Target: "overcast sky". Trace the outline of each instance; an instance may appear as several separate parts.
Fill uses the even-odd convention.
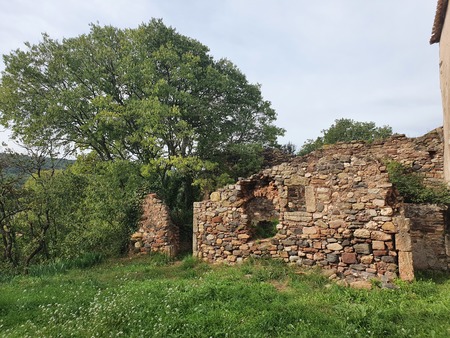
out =
[[[371,1],[349,0],[79,0],[0,0],[0,54],[9,54],[12,50],[24,47],[24,42],[38,43],[45,31],[53,38],[74,37],[89,31],[89,22],[125,28],[134,28],[152,18],[162,18],[165,24],[174,27],[180,33],[196,39],[209,47],[214,59],[227,58],[240,68],[250,82],[261,84],[264,98],[270,101],[278,114],[277,125],[286,129],[286,134],[279,143],[291,142],[300,147],[306,139],[317,137],[338,118],[351,118],[358,121],[373,121],[380,125],[391,125],[395,131],[415,138],[443,124],[440,98],[438,60],[438,46],[428,44],[435,12],[437,0],[383,0]],[[7,139],[7,131],[0,129],[0,141]]]

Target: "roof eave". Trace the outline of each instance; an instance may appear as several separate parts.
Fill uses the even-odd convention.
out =
[[[433,26],[432,31],[432,35],[430,39],[430,44],[432,44],[440,42],[440,40],[445,20],[448,4],[449,0],[438,0],[437,8]]]

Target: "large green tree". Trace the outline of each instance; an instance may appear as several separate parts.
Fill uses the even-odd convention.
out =
[[[16,137],[21,137],[28,143],[52,141],[77,150],[93,150],[103,160],[122,159],[136,159],[146,164],[158,159],[159,168],[164,167],[159,159],[166,159],[165,169],[173,169],[173,158],[194,158],[215,163],[222,161],[221,153],[233,151],[236,145],[257,144],[261,146],[274,145],[282,130],[273,125],[276,115],[269,103],[263,99],[258,85],[250,84],[236,66],[224,59],[216,61],[209,54],[208,48],[199,42],[178,33],[158,19],[133,29],[119,29],[109,26],[92,25],[89,34],[57,41],[44,34],[41,43],[34,45],[28,44],[25,51],[17,50],[4,57],[5,66],[0,85],[0,108],[2,124],[11,128]]]
[[[162,21],[154,19],[134,29],[120,29],[109,26],[91,25],[90,33],[57,41],[44,34],[42,41],[35,45],[27,44],[25,50],[17,50],[3,57],[5,65],[0,84],[0,123],[12,129],[13,136],[32,146],[41,146],[50,143],[59,149],[84,153],[92,151],[102,161],[131,160],[141,165],[141,172],[153,182],[153,188],[161,194],[180,217],[180,223],[190,223],[193,201],[217,186],[258,170],[262,162],[262,151],[264,147],[276,145],[277,137],[283,134],[283,130],[275,126],[276,113],[262,97],[259,85],[251,84],[237,67],[226,59],[214,60],[206,46],[195,40],[179,34],[172,28],[165,26]]]

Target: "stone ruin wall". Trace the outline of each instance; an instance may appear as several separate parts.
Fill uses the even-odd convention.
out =
[[[412,257],[415,269],[420,270],[450,270],[450,242],[449,211],[447,206],[425,205],[418,205],[410,204],[404,206],[404,212],[407,222],[408,230],[410,236],[405,241],[396,243],[398,245],[405,245],[404,249],[412,251]]]
[[[131,243],[130,254],[143,254],[155,252],[158,252],[166,254],[171,257],[176,256],[179,250],[179,245],[180,241],[179,236],[179,231],[178,227],[174,225],[170,217],[169,209],[161,200],[157,198],[156,194],[148,194],[145,198],[142,205],[142,215],[139,224],[139,229],[131,237]]]
[[[386,160],[395,160],[411,167],[425,177],[427,184],[433,185],[443,181],[442,130],[438,129],[420,138],[410,139],[400,134],[382,142],[367,144],[360,142],[334,145],[271,168],[212,193],[210,200],[194,203],[194,232],[193,241],[194,255],[209,262],[241,262],[250,257],[272,257],[302,266],[319,266],[329,270],[332,277],[344,279],[349,283],[376,278],[388,281],[398,276],[407,280],[414,278],[413,241],[410,235],[421,222],[420,218],[411,218],[389,180],[385,165]],[[255,229],[277,221],[275,236],[268,238],[256,238]],[[446,261],[448,266],[448,255],[441,260]]]

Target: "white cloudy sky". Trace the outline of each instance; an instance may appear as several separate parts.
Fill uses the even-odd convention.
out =
[[[228,58],[241,69],[251,83],[261,83],[264,98],[270,101],[278,114],[277,125],[286,129],[286,136],[280,139],[281,143],[291,142],[300,147],[307,138],[315,138],[337,118],[350,118],[360,121],[373,121],[380,125],[391,125],[395,131],[412,137],[419,136],[441,125],[442,117],[438,71],[438,45],[428,45],[437,0],[382,0],[372,1],[350,0],[93,0],[0,0],[0,54],[8,54],[12,49],[22,48],[25,41],[36,43],[40,41],[41,33],[46,31],[52,38],[73,37],[89,31],[89,23],[93,22],[125,28],[132,28],[153,18],[162,18],[165,24],[176,28],[178,32],[196,39],[208,46],[215,58]],[[0,140],[7,138],[7,131],[0,129]]]

